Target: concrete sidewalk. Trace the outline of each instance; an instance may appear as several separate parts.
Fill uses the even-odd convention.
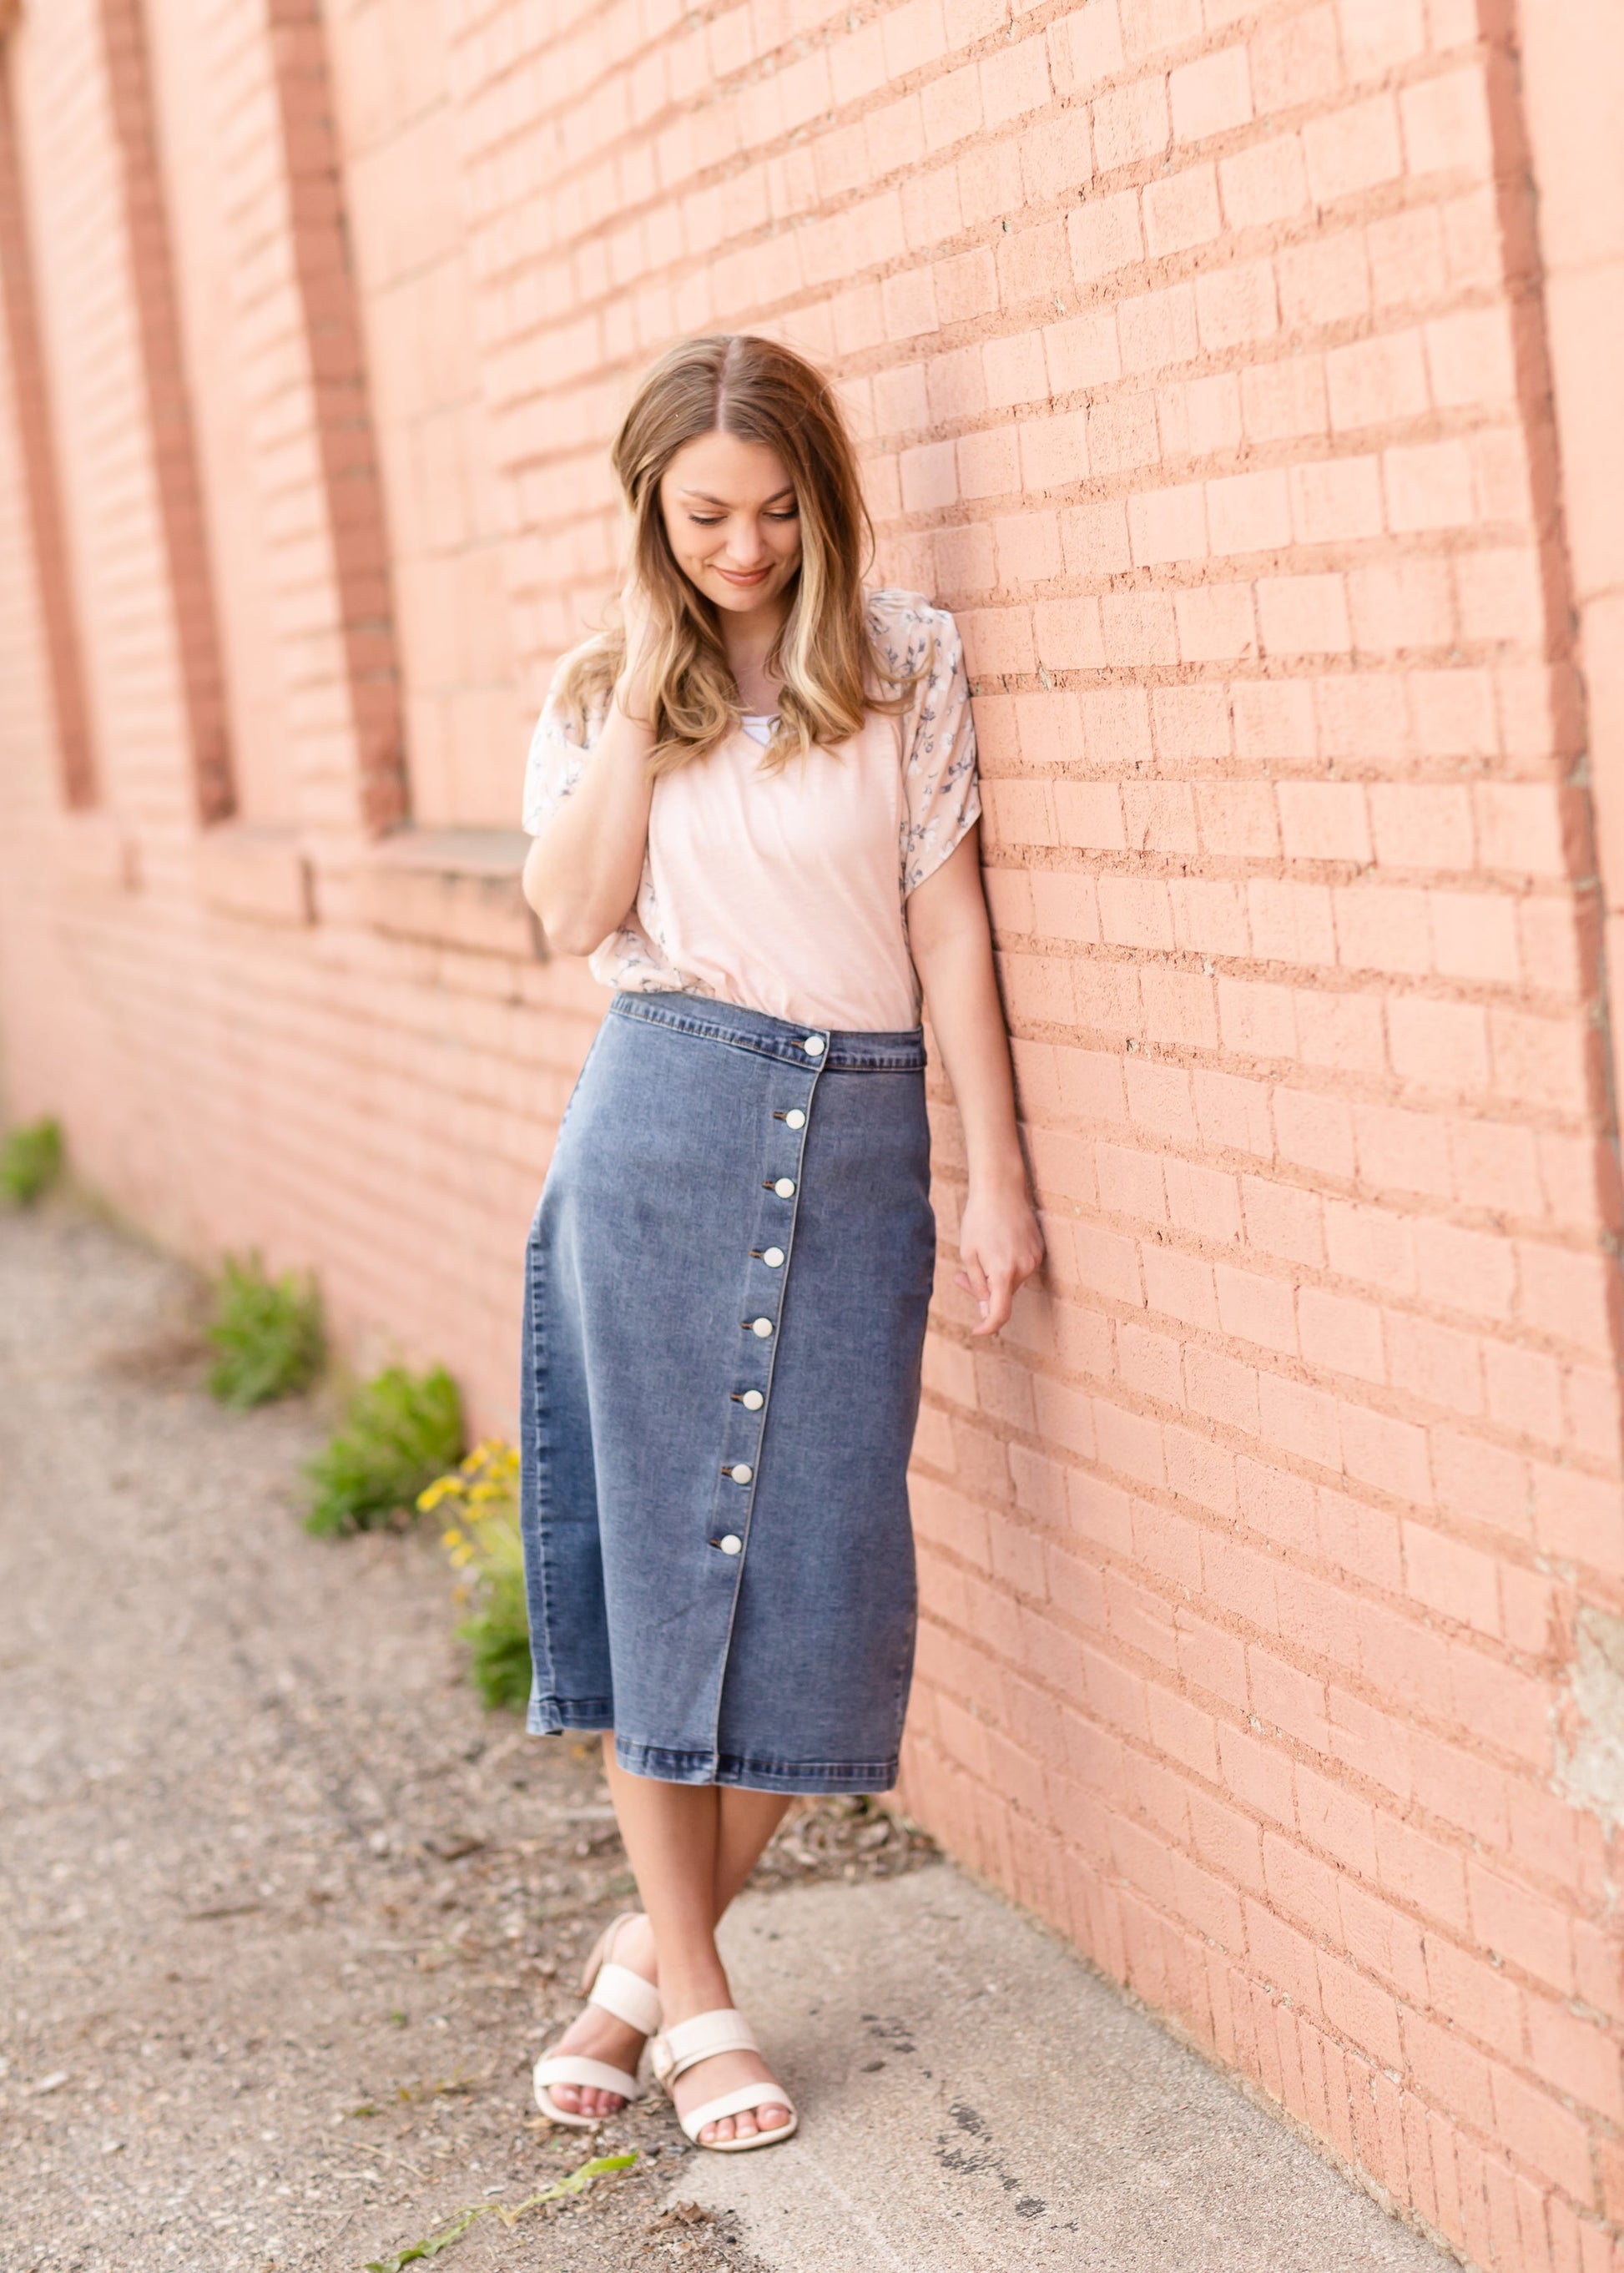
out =
[[[1436,2273],[1455,2262],[1395,2222],[1294,2134],[1177,2044],[1047,1934],[946,1864],[889,1881],[746,1896],[728,1923],[725,1948],[736,1992],[801,2107],[803,2133],[783,2148],[742,2156],[688,2157],[679,2194],[738,2214],[741,2239],[777,2273],[996,2273],[1026,2266],[1118,2273],[1346,2273],[1368,2267]]]

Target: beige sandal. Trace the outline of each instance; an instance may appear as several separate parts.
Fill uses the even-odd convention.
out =
[[[586,1960],[581,1984],[583,1996],[645,2037],[651,2037],[660,2025],[661,2007],[658,1989],[639,1974],[613,1962],[613,1951],[621,1930],[637,1913],[624,1913],[613,1919],[596,1941]],[[571,2127],[591,2128],[607,2118],[568,2112],[552,2101],[549,2085],[567,2084],[614,2093],[629,2104],[641,2095],[638,2076],[586,2056],[547,2051],[538,2060],[533,2075],[537,2105],[553,2122]]]
[[[771,2080],[735,2089],[678,2116],[688,2140],[708,2151],[741,2153],[789,2139],[798,2129],[798,2115],[782,2086]],[[688,2069],[720,2052],[734,2050],[759,2052],[760,2047],[745,2017],[734,2008],[721,2008],[675,2024],[652,2040],[651,2057],[656,2075],[674,2102],[673,2084]],[[790,2111],[787,2123],[770,2131],[758,2131],[747,2137],[705,2142],[698,2135],[708,2124],[771,2104],[784,2105]]]

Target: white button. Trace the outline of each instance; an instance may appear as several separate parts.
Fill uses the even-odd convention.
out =
[[[784,1250],[775,1246],[764,1250],[762,1258],[769,1267],[776,1269],[782,1266],[786,1259]]]
[[[790,1129],[798,1130],[804,1127],[806,1120],[805,1112],[800,1108],[791,1108],[785,1115],[786,1123]]]
[[[736,1556],[741,1551],[742,1541],[737,1534],[726,1534],[718,1542],[721,1552],[729,1556]]]
[[[770,1336],[773,1331],[771,1320],[763,1317],[751,1321],[751,1330],[756,1337],[764,1339]]]
[[[816,1034],[807,1037],[802,1045],[804,1051],[808,1056],[816,1059],[823,1054],[827,1046],[824,1037]]]
[[[729,1472],[733,1481],[741,1485],[748,1484],[752,1479],[754,1469],[747,1463],[738,1463],[732,1467]]]
[[[751,1390],[743,1393],[741,1401],[746,1409],[756,1412],[762,1408],[765,1401],[763,1392],[756,1390]]]
[[[788,1177],[781,1177],[774,1182],[773,1189],[778,1197],[786,1199],[793,1196],[796,1189],[794,1181]]]

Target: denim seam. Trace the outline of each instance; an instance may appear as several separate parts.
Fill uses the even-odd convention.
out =
[[[898,1767],[898,1754],[876,1760],[826,1762],[673,1748],[627,1738],[616,1732],[617,1759],[628,1774],[651,1774],[650,1763],[668,1771],[665,1777],[654,1780],[684,1780],[697,1772],[702,1781],[726,1782],[742,1774],[771,1780],[776,1789],[788,1784],[873,1791],[890,1789],[894,1784]],[[646,1764],[633,1767],[632,1760]]]
[[[642,1007],[643,997],[620,995],[610,1005],[610,1015],[630,1018],[784,1062],[795,1063],[803,1048],[800,1043],[731,1031],[720,1023],[696,1016]],[[922,1044],[907,1049],[850,1058],[835,1049],[832,1041],[819,1069],[849,1072],[923,1072],[929,1061]],[[807,1028],[830,1035],[841,1030]],[[826,1064],[829,1057],[835,1059],[831,1068]]]
[[[530,1419],[535,1452],[534,1500],[537,1550],[535,1576],[540,1623],[539,1649],[532,1617],[531,1656],[538,1694],[532,1704],[538,1707],[541,1701],[540,1660],[545,1661],[550,1691],[555,1669],[553,1655],[545,1506],[550,1416],[545,1346],[543,1289],[545,1269],[539,1242],[532,1240],[528,1263],[530,1294],[530,1322],[533,1379]]]
[[[749,1550],[752,1521],[772,1413],[772,1388],[780,1349],[794,1257],[795,1235],[801,1202],[806,1146],[810,1132],[818,1084],[824,1069],[821,1059],[811,1065],[803,1124],[796,1135],[794,1189],[782,1277],[776,1301],[776,1317],[768,1361],[762,1427],[740,1535],[741,1542],[715,1692],[711,1752],[718,1757],[720,1723],[738,1605]]]
[[[540,1713],[545,1707],[559,1722],[557,1729],[530,1729],[527,1733],[540,1734],[561,1733],[564,1729],[589,1731],[613,1730],[613,1699],[565,1699],[550,1692],[538,1695],[532,1701],[532,1712]]]

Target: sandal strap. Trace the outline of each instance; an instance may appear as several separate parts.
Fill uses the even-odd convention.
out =
[[[619,1914],[610,1921],[594,1942],[586,1958],[580,1982],[580,1993],[583,1998],[588,1996],[597,1974],[603,1963],[611,1960],[620,1932],[637,1913],[628,1911]]]
[[[654,2041],[652,2054],[656,2074],[667,2086],[700,2061],[721,2052],[734,2050],[759,2052],[759,2044],[744,2015],[734,2008],[719,2008],[673,2025]]]
[[[640,2095],[636,2078],[605,2062],[572,2053],[541,2057],[535,2067],[533,2082],[538,2091],[555,2082],[592,2088],[615,2094],[630,2102]]]
[[[661,2018],[661,2001],[657,1987],[633,1969],[612,1962],[605,1962],[598,1969],[587,2001],[602,2007],[644,2037],[658,2031]]]
[[[707,2125],[733,2115],[771,2104],[786,2108],[793,2122],[795,2111],[785,2089],[773,2081],[743,2086],[703,2104],[679,2118],[683,2131],[693,2142],[699,2143],[699,2134]]]

